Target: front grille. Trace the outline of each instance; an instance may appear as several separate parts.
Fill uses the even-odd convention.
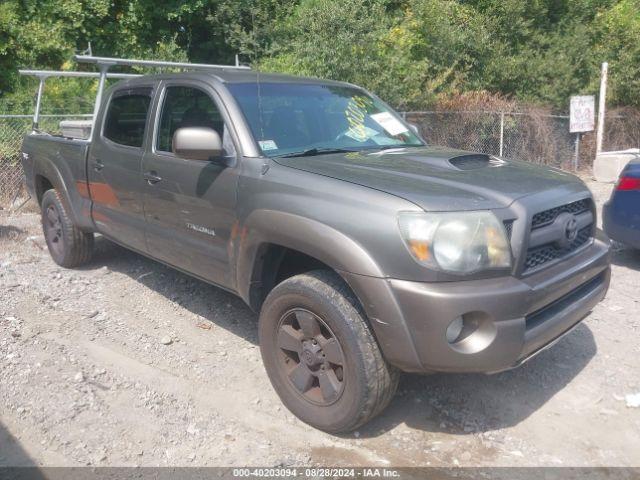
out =
[[[588,242],[591,236],[592,227],[588,226],[579,231],[575,240],[566,248],[559,248],[554,245],[556,244],[549,244],[536,248],[528,250],[525,262],[525,271],[529,271],[538,267],[546,263],[563,257],[576,250]]]
[[[533,215],[531,222],[531,231],[530,246],[527,250],[522,273],[529,273],[566,256],[577,250],[588,243],[592,236],[594,218],[592,199],[586,198],[542,211]],[[581,223],[575,239],[568,246],[564,237],[565,233],[563,226],[555,222],[558,216],[572,213]],[[541,244],[533,241],[533,231],[537,238],[548,238],[547,243]]]
[[[591,199],[583,199],[578,201],[543,211],[538,213],[533,216],[531,226],[531,230],[543,227],[552,223],[556,219],[558,215],[564,212],[575,214],[577,214],[588,211],[591,207]]]

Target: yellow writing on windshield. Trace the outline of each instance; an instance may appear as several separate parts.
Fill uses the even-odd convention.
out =
[[[368,137],[365,125],[365,120],[367,112],[367,107],[372,106],[372,100],[366,97],[357,95],[351,98],[344,113],[349,124],[349,128],[346,135],[358,141],[365,142]]]

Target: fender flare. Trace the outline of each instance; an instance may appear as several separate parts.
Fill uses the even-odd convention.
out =
[[[49,180],[53,187],[60,192],[62,200],[66,205],[70,217],[73,223],[81,229],[89,230],[93,230],[93,225],[90,219],[89,209],[90,205],[89,199],[83,198],[78,190],[76,185],[69,187],[65,181],[65,177],[54,161],[47,157],[40,157],[35,160],[33,168],[34,188],[37,189],[37,183],[35,183],[36,176],[41,176]],[[87,212],[83,214],[82,208],[87,208]],[[72,178],[71,173],[67,171],[69,178]]]
[[[255,262],[261,245],[272,244],[298,251],[319,260],[335,270],[382,278],[382,271],[366,250],[359,243],[335,229],[323,223],[298,215],[271,210],[256,210],[247,217],[239,234],[240,239],[237,250],[236,285],[241,296],[249,304],[249,294],[253,278]]]

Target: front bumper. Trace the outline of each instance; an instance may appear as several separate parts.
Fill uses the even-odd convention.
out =
[[[347,280],[361,298],[384,354],[390,362],[405,371],[422,372],[496,372],[517,366],[552,343],[579,323],[606,294],[610,282],[609,241],[603,234],[599,234],[590,246],[553,266],[523,278],[507,277],[459,282],[426,283],[365,277],[346,274]],[[461,341],[447,340],[447,329],[451,323],[461,317],[472,333]]]

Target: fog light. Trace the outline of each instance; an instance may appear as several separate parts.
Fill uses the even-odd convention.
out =
[[[446,339],[452,348],[462,353],[476,353],[484,349],[492,343],[497,333],[497,329],[495,324],[490,316],[483,312],[468,312],[457,318],[452,321],[447,328],[446,333]]]
[[[457,340],[461,333],[463,329],[464,323],[462,317],[458,317],[450,323],[446,331],[446,338],[449,343],[453,343]]]

